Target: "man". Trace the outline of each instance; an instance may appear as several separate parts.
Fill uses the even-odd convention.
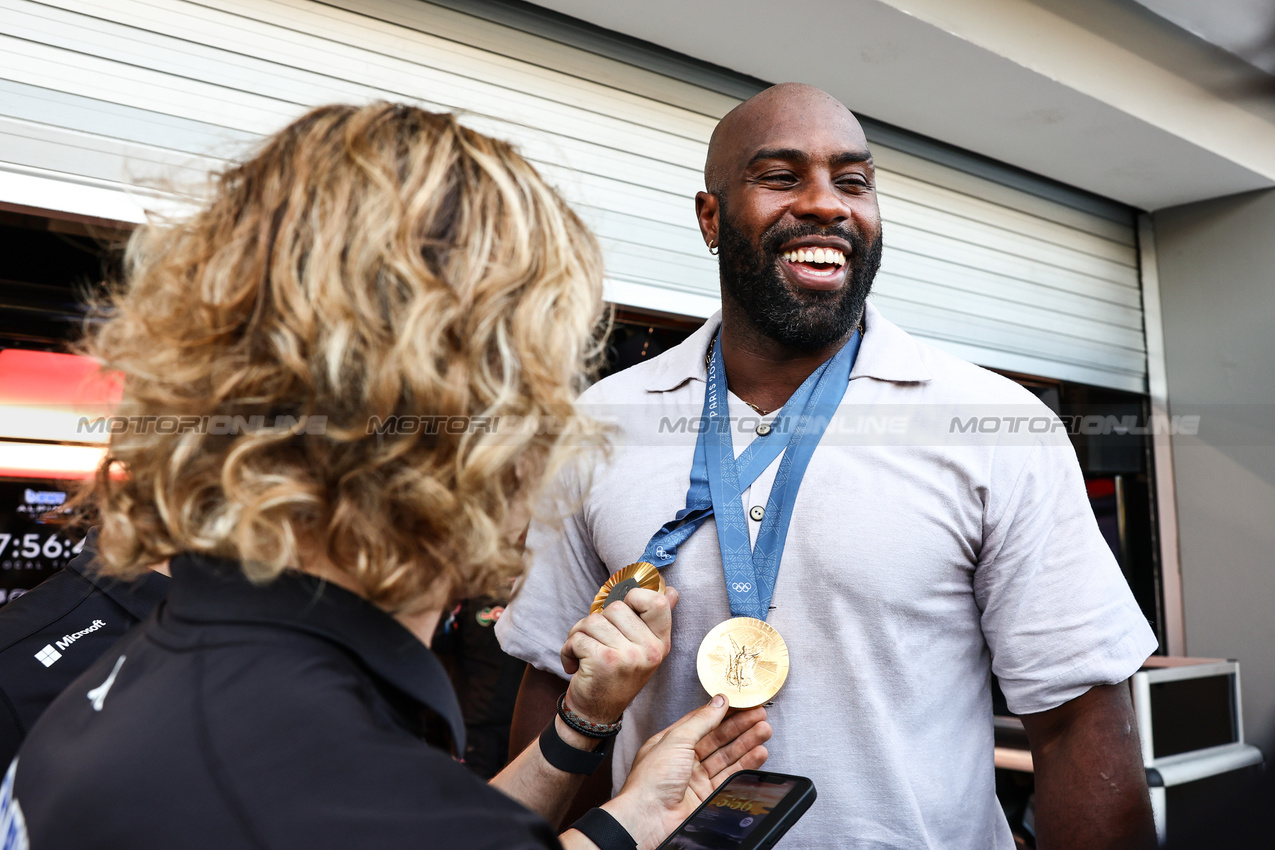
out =
[[[9,764],[33,724],[57,695],[165,597],[169,581],[166,564],[129,583],[99,575],[95,569],[97,529],[91,530],[80,553],[61,571],[0,609],[0,763]]]
[[[718,362],[725,371],[734,452],[781,430],[772,416],[822,367],[853,362],[840,404],[799,480],[777,459],[740,495],[755,565],[767,521],[778,507],[789,526],[772,594],[759,610],[787,642],[792,671],[769,707],[771,769],[812,776],[820,799],[790,834],[793,847],[1010,848],[1013,841],[994,795],[989,675],[995,670],[1013,710],[1023,715],[1036,764],[1036,824],[1041,847],[1132,847],[1155,840],[1126,681],[1156,644],[1096,527],[1073,451],[1060,433],[958,439],[947,434],[941,412],[1007,404],[1040,417],[1049,413],[1019,386],[912,339],[865,302],[882,253],[873,162],[860,124],[843,105],[817,88],[788,84],[766,90],[726,115],[712,136],[696,213],[709,250],[720,244],[722,311],[678,348],[599,383],[580,399],[588,411],[618,422],[617,448],[590,485],[566,481],[567,497],[583,501],[560,535],[537,525],[527,539],[535,561],[496,629],[507,651],[530,662],[515,720],[533,727],[551,714],[546,704],[563,688],[555,644],[609,573],[659,551],[652,534],[695,500],[696,438],[668,434],[707,408]],[[695,653],[707,631],[738,612],[735,601],[753,582],[723,579],[724,537],[736,509],[713,493],[714,520],[689,535],[663,573],[681,592],[668,659],[631,706],[615,754],[617,784],[641,739],[700,699]],[[863,413],[906,411],[908,434],[894,438],[854,436]],[[781,474],[794,501],[775,500]]]

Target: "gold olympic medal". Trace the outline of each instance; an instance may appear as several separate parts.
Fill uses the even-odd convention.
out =
[[[697,670],[702,685],[710,695],[725,694],[731,707],[743,709],[759,706],[773,698],[785,682],[790,666],[787,646],[780,634],[765,621],[749,617],[735,617],[719,624],[706,635],[698,649]]]
[[[659,570],[653,565],[647,562],[636,562],[612,574],[599,590],[590,606],[590,614],[601,612],[608,603],[622,600],[629,591],[638,587],[663,592],[665,588],[665,582]]]

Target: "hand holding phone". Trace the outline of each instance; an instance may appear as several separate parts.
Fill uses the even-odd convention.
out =
[[[731,776],[685,821],[659,846],[659,850],[769,850],[810,807],[817,795],[813,782],[804,777],[754,770],[741,770]]]
[[[771,734],[764,707],[728,714],[728,703],[723,695],[718,695],[707,704],[691,712],[647,741],[638,752],[628,777],[620,793],[601,807],[619,822],[642,847],[653,847],[738,770],[761,767],[768,756],[764,744]]]

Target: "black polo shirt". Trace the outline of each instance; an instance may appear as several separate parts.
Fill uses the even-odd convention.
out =
[[[144,619],[166,594],[169,579],[155,572],[133,582],[121,582],[96,575],[93,562],[96,556],[96,530],[92,530],[80,554],[64,568],[27,593],[0,607],[0,764],[7,766],[32,725],[54,698],[139,620]]]
[[[448,752],[421,739],[427,711],[441,718],[460,747],[465,731],[454,694],[439,662],[428,649],[392,617],[353,594],[303,574],[288,573],[262,588],[248,583],[233,564],[183,556],[172,562],[173,580],[167,602],[57,698],[33,729],[17,757],[14,797],[25,818],[32,848],[117,848],[121,850],[224,850],[228,848],[539,848],[559,846],[548,824],[466,771]]]

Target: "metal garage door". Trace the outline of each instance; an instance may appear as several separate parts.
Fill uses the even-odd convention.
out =
[[[163,200],[151,187],[189,183],[316,103],[389,98],[467,113],[471,126],[513,140],[561,189],[599,234],[608,256],[607,297],[626,306],[692,316],[707,316],[717,305],[716,267],[697,232],[691,198],[700,187],[704,148],[715,121],[757,84],[662,54],[648,62],[622,39],[508,4],[443,0],[445,6],[409,0],[0,0],[0,203],[121,220],[141,220],[140,207]],[[982,365],[1127,390],[1145,391],[1145,349],[1132,212],[869,122],[876,157],[887,248],[875,299],[888,316],[911,331]]]

